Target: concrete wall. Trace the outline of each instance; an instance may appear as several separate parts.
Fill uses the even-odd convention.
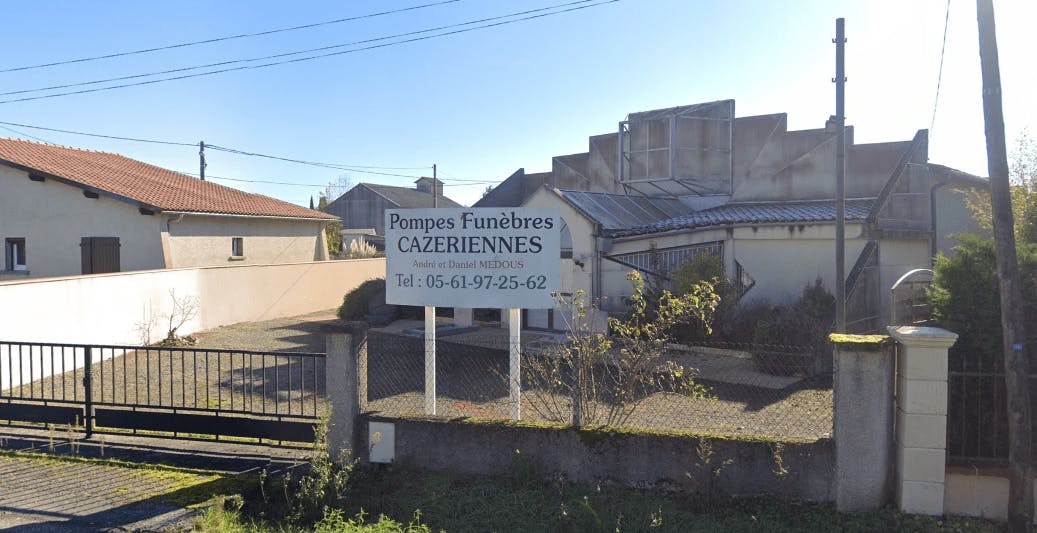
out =
[[[713,491],[730,496],[744,496],[764,494],[804,501],[831,501],[834,496],[834,459],[832,442],[828,438],[808,443],[784,443],[779,449],[775,443],[712,439],[627,432],[605,433],[546,427],[527,427],[502,423],[472,423],[463,421],[374,418],[370,420],[392,423],[396,461],[428,469],[494,476],[509,471],[515,466],[517,449],[522,459],[538,465],[542,474],[553,479],[560,474],[568,480],[579,482],[610,481],[637,487],[651,487],[696,492]],[[700,446],[704,441],[714,453],[707,464],[700,455]],[[367,460],[370,447],[361,447],[361,460]],[[367,423],[361,423],[360,432],[368,433]],[[365,434],[361,442],[368,443],[370,436]]]
[[[141,340],[137,324],[147,323],[146,316],[159,317],[171,311],[171,290],[179,298],[188,297],[197,298],[199,314],[179,332],[185,334],[237,322],[273,319],[338,307],[345,293],[367,279],[385,276],[385,259],[366,259],[285,264],[157,270],[33,280],[0,282],[0,339],[10,341],[107,344],[138,344]],[[156,319],[152,331],[153,341],[165,335]]]
[[[962,189],[947,187],[936,189],[935,195],[936,209],[936,221],[937,251],[949,256],[958,242],[951,236],[958,233],[969,233],[990,236],[988,231],[984,231],[973,218],[971,212],[967,207],[965,201],[965,194]]]
[[[164,216],[168,221],[168,254],[167,267],[172,268],[181,268],[237,264],[252,265],[314,261],[326,258],[324,251],[326,244],[322,231],[324,222],[309,220],[187,215],[182,220],[177,216]],[[231,241],[235,236],[243,239],[243,257],[232,257]]]
[[[154,215],[141,215],[136,206],[101,194],[99,198],[93,199],[85,197],[82,189],[50,179],[42,182],[30,180],[27,172],[0,165],[0,245],[8,238],[25,238],[28,273],[13,273],[0,270],[0,279],[21,279],[82,274],[80,241],[82,237],[118,237],[120,241],[120,261],[122,271],[163,268],[164,264],[159,232],[162,218]],[[0,269],[6,268],[6,264],[0,264]]]
[[[990,468],[977,469],[971,468],[951,467],[946,470],[945,477],[944,508],[945,514],[970,516],[1003,521],[1007,520],[1009,489],[1008,473],[1006,469]],[[1037,496],[1035,496],[1035,508],[1037,508]]]

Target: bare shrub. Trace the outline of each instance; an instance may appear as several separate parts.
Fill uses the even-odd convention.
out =
[[[626,319],[608,318],[611,335],[593,330],[591,319],[596,308],[585,304],[583,291],[579,291],[570,298],[559,298],[559,307],[568,332],[567,342],[545,352],[527,358],[527,380],[539,393],[529,395],[533,409],[543,418],[564,423],[621,426],[627,423],[639,405],[654,393],[671,393],[701,397],[706,395],[705,389],[695,381],[695,370],[680,365],[666,357],[667,347],[673,340],[671,334],[675,325],[689,321],[699,321],[707,330],[719,301],[711,282],[701,282],[691,287],[686,294],[676,296],[664,289],[656,301],[649,302],[643,277],[635,271],[627,275],[634,290],[629,300],[632,314]]]

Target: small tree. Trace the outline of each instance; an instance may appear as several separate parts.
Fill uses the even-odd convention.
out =
[[[660,391],[704,397],[706,390],[694,380],[695,372],[666,357],[674,326],[685,321],[698,321],[708,328],[719,300],[710,282],[695,284],[687,294],[678,296],[665,289],[655,302],[648,301],[644,278],[635,270],[628,275],[634,292],[630,298],[631,314],[627,319],[608,318],[612,336],[593,331],[590,318],[595,309],[586,305],[581,291],[568,300],[560,300],[559,306],[569,310],[565,317],[569,331],[567,342],[548,354],[528,359],[528,376],[533,385],[543,390],[538,394],[530,394],[534,410],[544,417],[554,421],[619,426],[625,425],[640,404],[650,395]]]
[[[341,232],[343,228],[341,220],[335,220],[326,224],[324,228],[324,235],[327,242],[328,253],[333,256],[341,253],[343,245],[342,236]],[[328,195],[331,188],[330,184],[328,190],[321,193],[318,203],[318,210],[323,211],[331,201]]]
[[[1011,199],[1016,239],[1020,243],[1037,243],[1037,144],[1025,132],[1016,142],[1016,146],[1011,155],[1010,169]],[[965,193],[967,205],[972,212],[974,220],[988,232],[992,232],[992,217],[990,193],[988,189],[970,189]]]

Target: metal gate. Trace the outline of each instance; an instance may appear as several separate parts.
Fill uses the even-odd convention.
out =
[[[95,432],[167,435],[185,438],[208,436],[253,438],[267,441],[311,442],[325,392],[325,354],[296,352],[292,353],[160,347],[0,342],[0,420],[82,428],[88,436]]]

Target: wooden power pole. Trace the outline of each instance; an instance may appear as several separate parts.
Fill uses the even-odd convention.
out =
[[[1001,88],[992,0],[977,0],[977,5],[986,145],[991,193],[994,238],[996,242],[996,264],[1000,288],[1000,301],[1009,433],[1010,488],[1008,509],[1009,531],[1030,531],[1034,512],[1034,494],[1031,434],[1031,409],[1028,377],[1029,365],[1025,343],[1026,336],[1021,283],[1018,269],[1010,191],[1008,163],[1003,120]]]
[[[200,170],[199,175],[201,181],[205,181],[205,172],[207,165],[205,158],[205,145],[204,141],[199,141],[199,166]]]

